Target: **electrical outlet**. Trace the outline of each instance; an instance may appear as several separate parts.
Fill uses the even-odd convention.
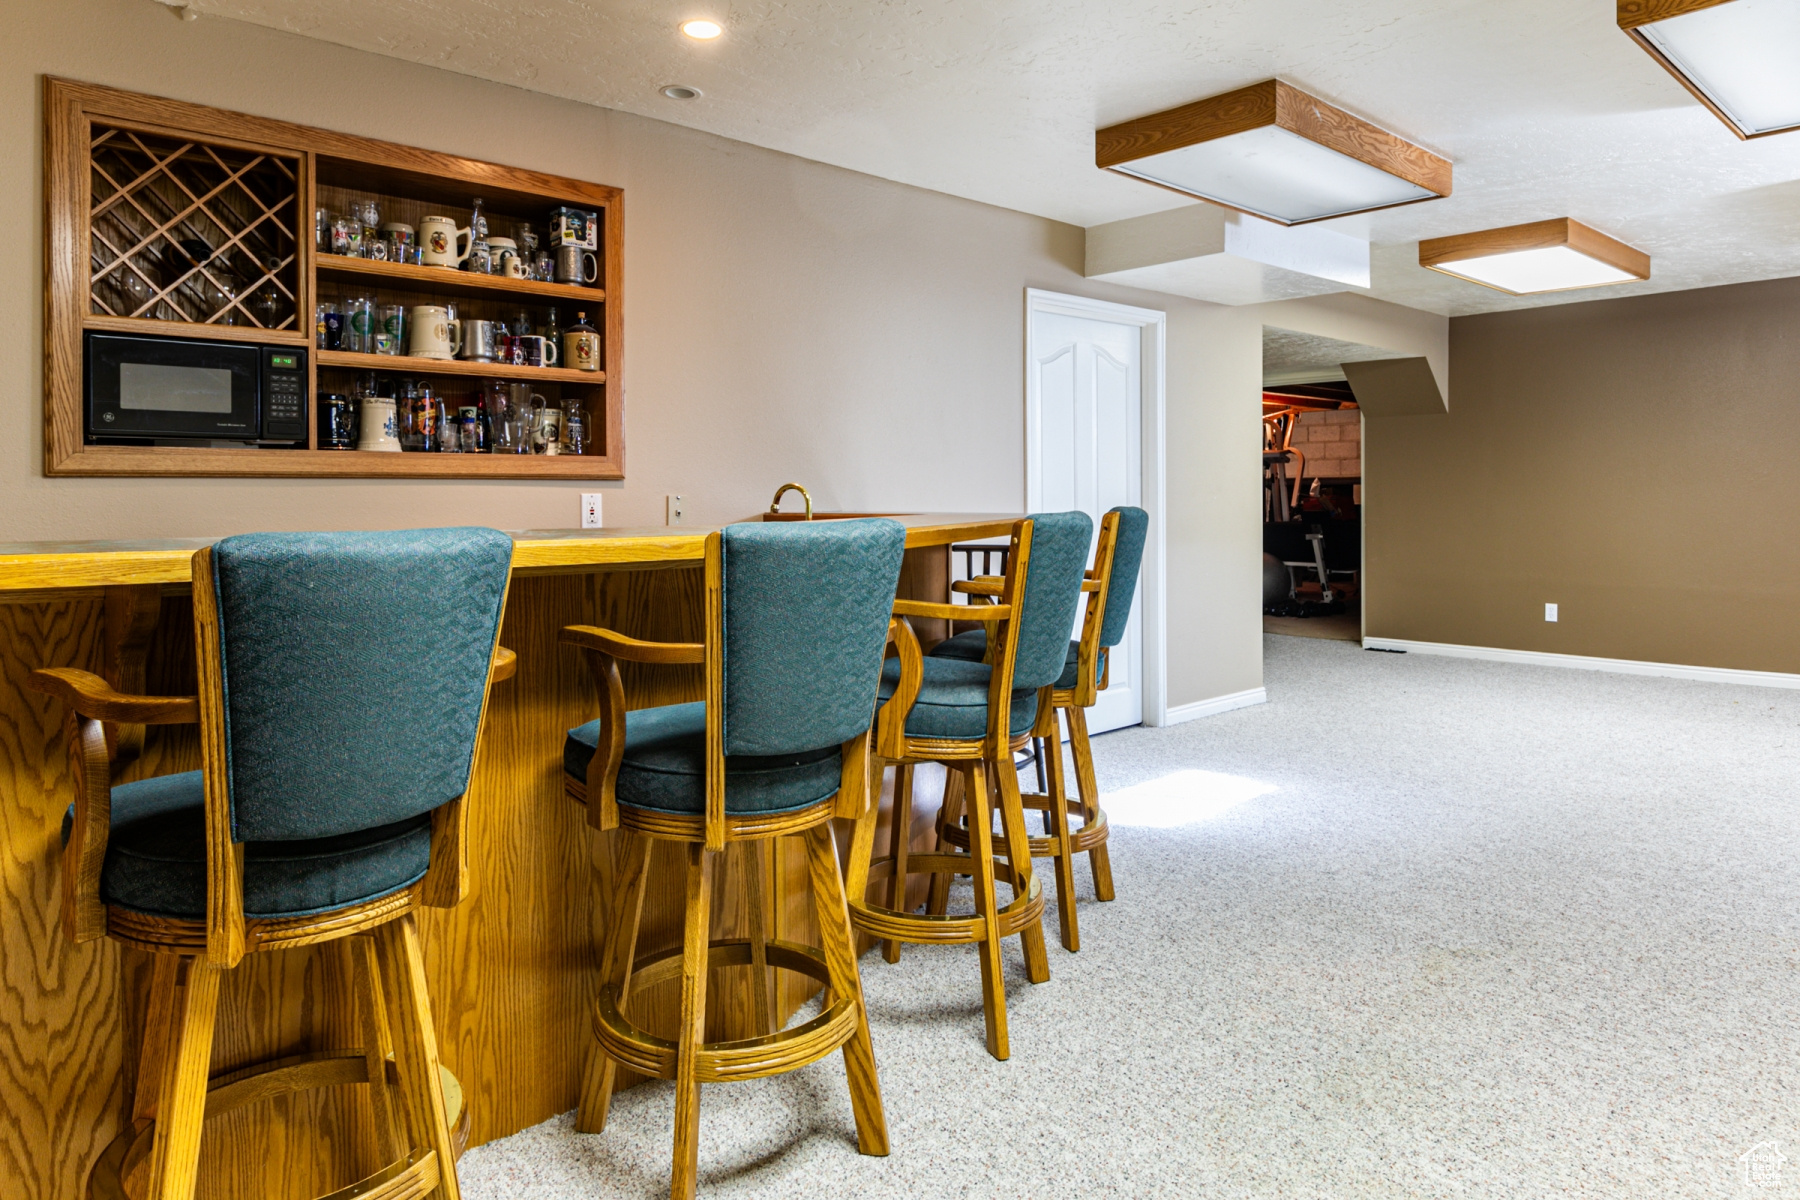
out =
[[[602,527],[602,493],[581,493],[581,527],[585,529],[596,529]]]
[[[684,500],[682,495],[676,494],[669,494],[666,498],[666,524],[670,526],[681,526],[684,522]]]
[[[1546,603],[1544,607],[1544,621],[1553,623],[1558,621],[1558,604],[1554,603]]]

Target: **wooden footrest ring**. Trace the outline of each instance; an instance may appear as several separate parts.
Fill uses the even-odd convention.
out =
[[[275,1096],[322,1087],[369,1082],[367,1061],[361,1049],[338,1049],[299,1055],[250,1065],[217,1075],[209,1081],[205,1112],[206,1120]],[[154,1138],[155,1120],[138,1120],[126,1125],[100,1155],[88,1177],[88,1200],[125,1200],[143,1192],[133,1177],[147,1161]],[[421,1148],[353,1184],[327,1194],[319,1200],[420,1200],[438,1187],[439,1166],[431,1149]],[[467,1147],[471,1120],[460,1083],[448,1068],[440,1065],[441,1081],[453,1148],[459,1158]],[[393,1062],[389,1060],[389,1076],[392,1080]]]
[[[1107,818],[1104,810],[1100,810],[1094,820],[1072,830],[1070,835],[1071,849],[1073,853],[1084,853],[1106,843],[1108,836]],[[968,834],[966,826],[959,824],[939,824],[937,833],[944,843],[963,849],[968,848]],[[1057,840],[1052,836],[1028,836],[1031,857],[1056,857],[1058,853]],[[1034,811],[1050,811],[1046,796],[1027,794],[1025,808]],[[1064,801],[1068,805],[1070,817],[1084,817],[1079,800]],[[1004,853],[1005,844],[1003,839],[996,837],[994,849],[996,856]],[[1038,804],[1029,803],[1034,799],[1040,800]]]
[[[982,916],[940,915],[901,912],[851,897],[848,902],[853,928],[878,939],[925,944],[968,944],[986,940],[986,925]],[[1034,873],[1025,895],[1015,897],[997,912],[1002,937],[1016,935],[1040,919],[1045,903],[1041,882]],[[971,873],[972,864],[969,855],[927,852],[908,854],[908,874]],[[993,863],[996,885],[1013,881],[1011,866],[998,858]],[[887,876],[892,876],[892,859],[887,859]]]
[[[702,1044],[696,1055],[696,1072],[700,1082],[724,1082],[757,1078],[791,1071],[834,1053],[856,1033],[859,1017],[853,998],[831,996],[832,1002],[817,1016],[794,1028],[753,1038]],[[667,1079],[675,1078],[677,1044],[636,1027],[619,1008],[617,986],[603,988],[594,1009],[594,1031],[604,1051],[620,1063],[642,1074]],[[769,967],[796,971],[829,986],[829,968],[821,952],[807,945],[771,940],[764,945]],[[630,975],[634,989],[680,973],[682,948],[676,947],[644,957]],[[709,943],[708,968],[750,965],[750,942],[742,939],[725,939]]]

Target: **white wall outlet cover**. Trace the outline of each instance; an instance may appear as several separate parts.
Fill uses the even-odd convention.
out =
[[[667,498],[666,524],[670,526],[678,526],[684,524],[684,505],[683,496],[678,494],[668,494]]]
[[[1544,607],[1544,620],[1547,622],[1556,622],[1559,620],[1558,609],[1558,604],[1554,603],[1546,603]]]
[[[581,493],[581,529],[596,529],[602,527],[602,493]]]

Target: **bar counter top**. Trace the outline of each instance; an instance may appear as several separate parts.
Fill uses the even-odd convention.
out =
[[[16,599],[18,593],[60,593],[113,586],[187,584],[193,552],[220,539],[212,538],[175,538],[148,540],[46,542],[0,542],[0,599]],[[626,528],[531,530],[509,533],[515,542],[514,570],[522,574],[579,573],[598,569],[700,561],[705,537],[718,527],[683,526]],[[908,549],[1003,535],[1016,514],[892,514],[908,528]],[[836,514],[824,513],[816,519],[833,519]]]

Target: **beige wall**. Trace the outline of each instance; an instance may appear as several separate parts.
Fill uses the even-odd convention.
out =
[[[1800,441],[1800,278],[1454,319],[1449,352],[1456,393],[1445,416],[1367,418],[1365,449],[1366,634],[1372,636],[1757,670],[1800,672],[1800,627],[1792,618],[1800,574],[1793,467]],[[1561,606],[1557,624],[1542,620],[1546,601]]]
[[[825,509],[1019,510],[1023,501],[1023,289],[1035,286],[1162,309],[1169,313],[1169,702],[1176,706],[1258,687],[1256,449],[1260,326],[1237,311],[1084,280],[1082,231],[1053,222],[899,185],[625,114],[601,110],[243,24],[208,18],[183,23],[149,0],[69,0],[9,6],[0,59],[0,221],[16,252],[0,258],[0,538],[22,540],[224,534],[252,529],[366,527],[475,522],[516,529],[574,525],[580,483],[265,480],[47,479],[41,475],[41,75],[56,74],[620,185],[626,191],[626,482],[605,487],[607,525],[661,524],[664,494],[682,492],[691,524],[717,523],[758,512],[781,480],[804,480]]]

